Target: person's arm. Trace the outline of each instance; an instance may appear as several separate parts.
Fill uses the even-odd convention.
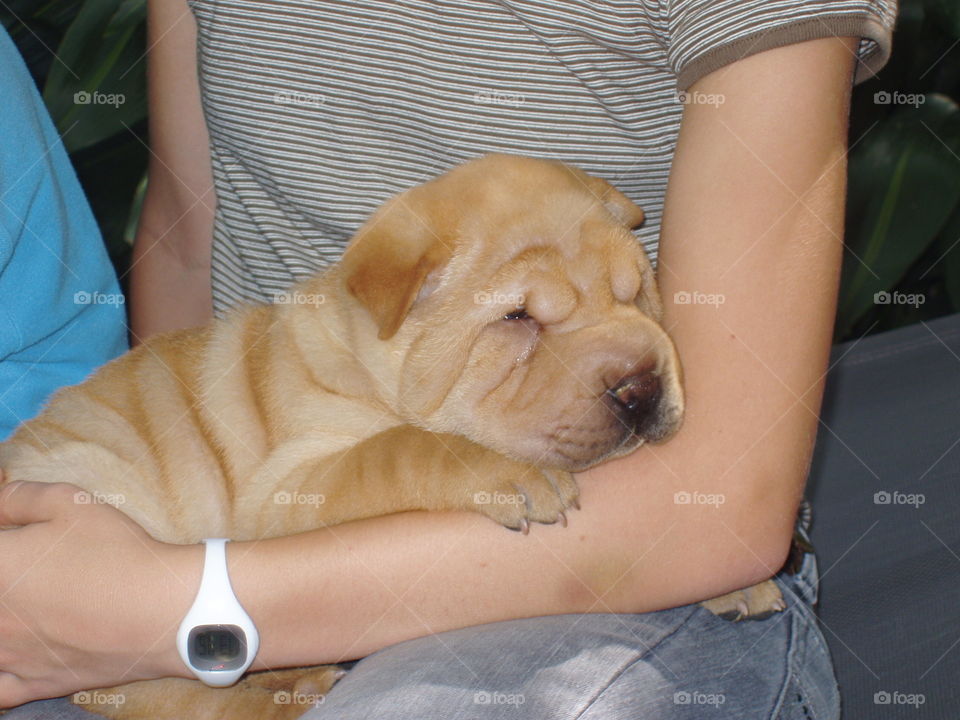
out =
[[[769,578],[785,558],[812,450],[831,334],[842,245],[846,132],[853,40],[819,40],[764,52],[706,76],[692,89],[725,96],[723,106],[687,106],[667,198],[659,271],[666,302],[666,322],[684,362],[687,394],[686,424],[670,443],[649,447],[581,476],[583,511],[571,513],[569,528],[534,526],[529,536],[509,532],[478,515],[466,513],[411,513],[372,519],[286,538],[230,544],[228,554],[234,588],[262,632],[258,667],[331,662],[363,655],[406,638],[507,618],[577,612],[641,612],[700,600]],[[201,556],[196,546],[170,546],[136,537],[106,508],[68,505],[69,491],[34,485],[0,493],[0,526],[47,516],[53,520],[0,534],[0,672],[0,704],[162,674],[187,674],[174,649],[174,632],[197,591]],[[671,301],[678,290],[723,295],[723,305],[678,305]],[[676,504],[677,492],[721,494],[723,505]],[[69,608],[47,588],[69,587]],[[110,536],[119,557],[97,553]],[[106,594],[86,579],[92,575],[110,590]],[[28,635],[18,617],[34,620]]]
[[[759,53],[703,78],[692,90],[725,97],[723,106],[691,105],[685,111],[668,191],[659,262],[660,283],[666,301],[665,320],[684,365],[687,409],[683,428],[666,445],[649,447],[580,476],[582,511],[571,514],[569,527],[534,527],[529,537],[503,531],[482,518],[451,514],[395,515],[270,542],[238,544],[232,562],[238,590],[264,621],[263,661],[268,664],[353,658],[410,637],[502,619],[569,612],[643,612],[705,599],[767,579],[780,568],[788,551],[813,448],[834,317],[842,246],[847,120],[855,42],[831,38]],[[723,305],[675,304],[677,291],[723,296]],[[676,504],[676,493],[721,495],[724,504]],[[280,585],[296,589],[280,594],[272,590]]]
[[[151,335],[168,330],[203,325],[212,319],[210,264],[215,199],[213,186],[208,137],[201,107],[197,75],[196,22],[184,0],[150,0],[148,7],[148,73],[150,136],[148,185],[135,241],[131,269],[131,343],[136,344]]]

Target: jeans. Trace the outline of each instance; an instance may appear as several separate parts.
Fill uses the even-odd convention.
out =
[[[591,614],[557,616],[502,622],[429,636],[389,647],[360,661],[328,695],[324,703],[304,716],[305,720],[427,720],[453,718],[468,720],[601,720],[707,718],[803,720],[839,719],[839,697],[828,650],[811,607],[816,598],[816,563],[813,555],[807,555],[799,575],[777,578],[788,604],[788,610],[766,620],[734,623],[720,619],[698,605],[636,615]]]
[[[381,650],[356,663],[319,706],[306,711],[305,720],[628,720],[718,719],[747,720],[834,720],[840,716],[839,697],[829,653],[812,608],[816,600],[817,572],[814,555],[808,554],[798,575],[777,577],[789,608],[764,621],[728,622],[695,605],[636,615],[605,614],[567,615],[508,621],[451,631],[404,642]],[[33,703],[9,713],[8,720],[90,720],[94,717],[60,699]]]

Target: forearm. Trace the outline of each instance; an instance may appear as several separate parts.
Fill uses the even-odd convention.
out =
[[[483,516],[466,513],[411,513],[362,521],[286,538],[230,545],[230,573],[237,593],[261,631],[260,667],[340,661],[357,658],[400,641],[457,628],[521,617],[588,612],[639,612],[691,602],[743,584],[745,564],[754,573],[754,562],[741,547],[691,546],[684,528],[678,526],[672,491],[660,493],[633,519],[611,511],[611,504],[623,504],[599,483],[588,479],[582,488],[583,511],[571,514],[568,528],[536,525],[528,536],[506,530]],[[705,572],[698,577],[694,566],[701,564]],[[645,591],[638,591],[637,583],[647,584]],[[634,542],[635,550],[624,552]]]
[[[131,270],[131,340],[133,345],[158,332],[206,324],[212,318],[211,275],[211,253],[215,202],[208,135],[202,110],[197,76],[196,23],[184,0],[152,0],[148,5],[148,77],[151,151],[148,186],[135,242]]]

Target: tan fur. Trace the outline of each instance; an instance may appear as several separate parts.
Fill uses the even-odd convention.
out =
[[[163,542],[194,543],[206,537],[263,538],[404,510],[472,509],[512,528],[526,528],[528,522],[557,522],[578,496],[571,472],[632,451],[645,439],[628,433],[605,403],[605,391],[630,374],[651,368],[661,377],[664,398],[652,440],[664,439],[678,428],[683,410],[680,367],[672,343],[659,325],[660,305],[650,264],[628,228],[642,221],[642,211],[607,183],[561,164],[494,154],[474,161],[389,200],[357,233],[340,264],[292,288],[284,304],[242,307],[208,327],[160,335],[107,365],[79,386],[59,390],[39,417],[22,425],[0,451],[7,480],[68,481],[108,499]],[[270,676],[250,676],[230,690],[212,690],[192,681],[155,681],[120,687],[128,702],[118,707],[86,706],[104,715],[128,719],[180,717],[187,706],[194,717],[266,718],[290,717],[291,708],[263,698]],[[312,670],[282,676],[287,688],[304,676],[322,693],[332,684],[332,671]],[[515,307],[515,294],[539,322],[501,319]],[[519,503],[483,503],[484,492],[523,496]]]

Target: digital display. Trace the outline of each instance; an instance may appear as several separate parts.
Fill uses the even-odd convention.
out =
[[[192,666],[203,671],[232,670],[242,667],[247,655],[246,635],[240,627],[233,625],[205,625],[195,627],[191,630],[188,639],[189,656]]]

